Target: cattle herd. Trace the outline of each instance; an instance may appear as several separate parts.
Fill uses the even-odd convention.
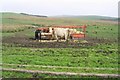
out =
[[[36,29],[35,34],[35,39],[40,40],[46,37],[46,38],[51,40],[55,40],[59,41],[59,40],[63,39],[67,41],[70,39],[72,39],[72,34],[84,34],[84,32],[80,31],[76,30],[78,29],[65,28],[61,28],[57,27],[53,28],[54,27],[50,27],[48,28],[40,28]]]

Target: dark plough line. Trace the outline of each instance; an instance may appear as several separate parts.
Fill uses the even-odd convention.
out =
[[[0,70],[5,71],[12,71],[19,72],[32,73],[36,73],[45,74],[58,75],[66,75],[70,76],[74,75],[81,76],[90,76],[103,77],[105,78],[106,76],[106,78],[111,77],[112,77],[116,78],[117,76],[117,78],[120,77],[120,75],[118,74],[102,74],[88,73],[78,73],[64,72],[57,72],[47,71],[33,70],[19,69],[5,68],[4,68],[0,69]]]

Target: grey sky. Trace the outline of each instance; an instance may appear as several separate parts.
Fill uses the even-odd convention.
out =
[[[5,12],[15,12],[22,13],[20,12],[32,14],[45,15],[49,16],[62,15],[97,15],[108,16],[117,17],[118,15],[118,1],[120,0],[1,0],[0,3],[0,4],[2,7],[0,10],[0,11]]]

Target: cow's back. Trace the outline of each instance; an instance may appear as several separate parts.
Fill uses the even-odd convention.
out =
[[[54,28],[54,34],[58,36],[62,37],[66,35],[68,35],[68,28]]]

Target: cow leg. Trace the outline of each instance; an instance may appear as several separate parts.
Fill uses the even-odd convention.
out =
[[[41,31],[39,34],[39,42],[41,42]]]
[[[58,43],[59,41],[58,36],[56,36],[56,39]]]
[[[39,31],[39,42],[41,42],[41,38],[42,34],[41,36],[41,31]]]
[[[51,39],[54,40],[54,35],[52,33]]]
[[[65,39],[68,43],[68,36],[69,35],[65,34]]]
[[[37,40],[39,36],[38,35],[38,31],[36,29],[35,34],[35,40]]]
[[[58,43],[58,39],[57,35],[54,35],[56,40],[57,40]]]
[[[58,37],[55,31],[54,36],[58,43]]]

